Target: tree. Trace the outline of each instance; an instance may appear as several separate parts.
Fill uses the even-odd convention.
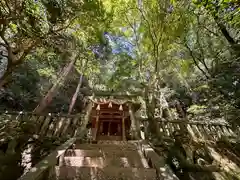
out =
[[[238,43],[239,39],[237,39],[233,36],[230,34],[238,31],[239,31],[239,22],[236,20],[240,17],[237,15],[239,11],[239,4],[235,1],[231,0],[229,1],[223,1],[225,2],[219,1],[215,1],[217,2],[212,1],[208,1],[196,2],[197,5],[203,6],[206,10],[210,12],[210,13],[214,19],[218,27],[224,38],[225,38],[235,51],[239,50],[239,45]],[[229,26],[230,26],[230,28],[226,27]]]
[[[138,87],[143,87],[146,91],[144,98],[148,109],[148,117],[154,117],[161,105],[161,97],[165,94],[167,100],[171,105],[175,97],[184,102],[187,107],[196,104],[207,106],[212,115],[216,115],[214,108],[220,104],[215,100],[223,96],[225,100],[223,108],[228,104],[237,107],[237,101],[231,98],[237,97],[239,92],[236,90],[239,85],[239,77],[237,74],[238,65],[236,55],[236,51],[232,52],[232,47],[229,48],[228,42],[215,20],[209,13],[209,10],[188,1],[175,2],[143,1],[133,1],[126,4],[123,3],[115,9],[116,11],[115,18],[113,18],[114,32],[109,34],[110,40],[114,55],[110,62],[114,64],[112,72],[107,75],[113,77],[104,79],[109,79],[109,86],[117,89],[121,88],[125,90],[136,91]],[[229,17],[230,10],[224,16]],[[167,92],[163,90],[166,86],[168,88]],[[223,68],[228,63],[229,68]],[[221,74],[222,69],[227,69]],[[236,20],[234,26],[237,27]],[[211,94],[206,92],[211,90]],[[164,106],[161,111],[165,111]],[[121,18],[117,18],[120,14]],[[131,82],[131,86],[127,82]],[[207,102],[206,98],[210,99]],[[230,69],[234,71],[229,72]]]
[[[39,104],[34,110],[35,113],[40,114],[51,102],[53,98],[56,93],[56,92],[59,88],[59,85],[64,82],[69,73],[72,69],[77,59],[77,57],[76,55],[72,55],[70,62],[65,66],[63,70],[60,74],[61,74],[58,80],[57,81],[48,92],[46,96],[43,98]]]
[[[152,0],[154,1],[141,1],[127,4],[127,7],[123,7],[120,11],[123,21],[117,20],[119,29],[125,29],[119,32],[121,35],[127,37],[129,44],[134,44],[128,52],[134,52],[128,56],[128,59],[124,60],[124,56],[119,57],[119,65],[115,74],[114,73],[112,79],[116,80],[116,76],[124,77],[122,76],[128,77],[128,79],[134,79],[139,82],[137,83],[144,88],[143,99],[145,100],[146,110],[150,124],[151,132],[158,135],[160,137],[158,126],[154,119],[154,115],[156,114],[157,105],[160,100],[161,88],[165,88],[162,85],[164,80],[163,74],[164,68],[169,67],[168,58],[169,48],[175,44],[175,39],[183,33],[184,26],[183,25],[184,16],[180,17],[181,9],[177,8],[173,11],[173,7],[168,1],[161,2]],[[179,3],[179,7],[183,8],[185,3]],[[122,78],[118,84],[124,83]],[[130,46],[126,43],[124,43],[125,46]],[[123,42],[123,40],[119,40],[117,41]]]
[[[34,0],[20,1],[16,2],[12,0],[8,1],[4,0],[1,4],[0,12],[1,16],[0,23],[0,29],[1,45],[7,53],[7,65],[6,70],[0,80],[0,88],[6,83],[8,78],[16,68],[20,64],[25,60],[27,55],[31,53],[38,47],[52,47],[61,54],[62,49],[67,49],[68,45],[67,42],[73,40],[71,36],[72,32],[70,27],[77,28],[75,23],[80,23],[82,31],[89,31],[91,26],[88,20],[95,18],[95,22],[101,23],[105,15],[104,14],[103,5],[97,1],[84,1],[81,3],[77,3],[74,1],[62,1],[52,0],[32,1]]]

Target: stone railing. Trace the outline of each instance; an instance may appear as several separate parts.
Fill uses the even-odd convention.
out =
[[[21,176],[18,180],[39,180],[54,179],[56,179],[51,176],[54,174],[55,170],[55,165],[58,163],[59,159],[63,157],[67,149],[71,148],[71,147],[75,142],[78,139],[74,138],[72,138],[70,139],[60,146],[37,164],[32,168],[25,174]]]

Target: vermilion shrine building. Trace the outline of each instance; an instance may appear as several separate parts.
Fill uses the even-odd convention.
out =
[[[134,112],[136,111],[136,107],[140,108],[139,104],[133,103],[134,102],[118,99],[114,99],[110,97],[109,99],[103,98],[97,98],[91,99],[92,103],[93,103],[91,112],[90,119],[92,126],[92,130],[93,140],[127,140],[131,138],[130,135],[130,129],[131,127],[135,122]]]

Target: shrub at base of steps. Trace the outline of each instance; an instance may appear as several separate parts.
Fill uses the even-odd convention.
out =
[[[18,178],[24,172],[24,168],[21,164],[20,162],[22,158],[21,152],[17,152],[13,154],[6,154],[1,151],[0,152],[0,179],[5,180],[14,180]]]
[[[32,167],[40,161],[45,157],[58,146],[67,140],[65,139],[67,138],[58,138],[54,137],[52,138],[46,137],[39,139],[32,139],[27,142],[27,136],[25,143],[21,137],[21,139],[19,138],[14,141],[18,142],[12,150],[12,152],[8,152],[7,147],[9,143],[8,142],[2,143],[0,145],[0,179],[3,180],[15,180],[21,176],[27,169],[25,168],[29,168]],[[13,140],[10,141],[13,142]],[[6,146],[5,148],[3,147]]]
[[[60,145],[68,139],[64,138],[58,138],[54,137],[50,138],[51,137],[45,137],[45,138],[34,141],[34,143],[32,145],[32,149],[31,153],[32,159],[31,158],[32,167],[34,166],[45,157],[52,151],[56,149],[56,147]]]

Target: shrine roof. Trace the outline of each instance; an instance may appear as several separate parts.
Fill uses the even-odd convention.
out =
[[[104,98],[106,97],[102,98],[104,97],[96,97],[98,98],[94,97],[96,98],[90,98],[90,100],[96,104],[109,104],[111,102],[114,104],[120,105],[127,104],[125,103],[130,102],[129,100],[119,99]]]
[[[136,108],[134,109],[139,109],[141,105],[139,104],[142,104],[133,100],[125,99],[124,99],[109,97],[89,97],[89,98],[94,104],[99,105],[105,105],[110,103],[111,102],[112,104],[119,105],[123,105],[123,106],[128,104],[128,103],[133,105]]]

